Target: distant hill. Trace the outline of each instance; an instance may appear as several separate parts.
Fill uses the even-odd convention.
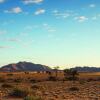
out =
[[[71,68],[72,70],[76,70],[80,72],[100,72],[100,66],[99,68],[95,67],[91,67],[85,66],[83,67],[79,67]]]
[[[19,62],[17,63],[9,64],[1,67],[0,70],[1,71],[7,72],[20,71],[49,71],[53,70],[49,67],[44,65],[31,63],[32,62]]]

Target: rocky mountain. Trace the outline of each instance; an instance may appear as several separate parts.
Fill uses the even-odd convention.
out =
[[[44,65],[31,63],[32,62],[17,62],[19,63],[15,63],[3,66],[0,68],[0,71],[8,72],[19,71],[48,71],[53,70],[49,67]]]
[[[80,67],[71,68],[72,70],[76,70],[80,72],[100,72],[100,67],[90,67],[86,66],[82,67],[78,66]]]

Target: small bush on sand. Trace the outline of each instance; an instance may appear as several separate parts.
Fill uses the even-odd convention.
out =
[[[38,81],[34,79],[31,79],[30,82],[32,83],[36,83]]]
[[[1,83],[6,81],[7,80],[2,77],[0,77],[0,81]]]
[[[43,91],[44,87],[44,86],[39,85],[35,84],[30,87],[34,90],[39,89],[41,90],[42,89]]]
[[[15,88],[11,94],[11,96],[18,97],[26,97],[29,93],[29,91],[25,89],[17,88]]]
[[[57,78],[54,76],[49,76],[48,79],[48,81],[57,81]]]
[[[12,73],[8,73],[7,76],[13,76],[13,74]]]
[[[90,79],[87,79],[87,82],[95,81],[96,80],[92,78],[88,78]]]
[[[28,96],[23,99],[25,100],[42,100],[42,98],[37,96]]]
[[[37,89],[41,88],[37,85],[35,84],[30,87],[33,89]]]
[[[73,87],[69,88],[69,91],[79,91],[79,88],[77,87]]]
[[[12,88],[13,86],[13,85],[5,83],[0,86],[3,88]]]
[[[79,83],[83,85],[84,84],[87,82],[84,80],[79,80]]]
[[[14,82],[19,83],[21,83],[23,80],[20,78],[18,78],[14,80]]]

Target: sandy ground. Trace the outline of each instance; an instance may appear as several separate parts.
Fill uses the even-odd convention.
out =
[[[45,81],[47,82],[42,82],[36,83],[34,84],[40,87],[40,89],[36,89],[34,90],[36,94],[37,95],[43,98],[43,100],[100,100],[100,82],[96,81],[88,82],[84,82],[84,84],[79,84],[81,83],[77,82],[73,84],[73,83],[68,81],[64,82],[61,81],[57,82],[53,82]],[[0,100],[24,100],[22,99],[9,98],[5,97],[7,98],[3,98]],[[79,88],[79,91],[70,91],[69,88],[72,87],[74,87],[72,86]]]
[[[38,82],[34,83],[34,81],[32,84],[29,80],[32,78],[33,79],[41,79],[41,78],[43,79],[48,77],[48,75],[44,74],[28,74],[28,75],[23,73],[16,75],[17,73],[16,74],[12,76],[8,76],[7,73],[1,73],[1,75],[0,76],[6,80],[7,80],[5,83],[8,83],[12,85],[13,86],[28,88],[32,89],[32,93],[34,93],[31,95],[39,96],[43,98],[43,100],[100,100],[100,72],[98,75],[97,73],[93,75],[93,72],[92,74],[88,73],[82,73],[80,76],[81,81],[76,81],[73,85],[73,82],[71,81],[64,81],[66,82],[60,81],[46,81]],[[3,84],[5,84],[0,82],[0,88],[0,92],[4,92],[4,96],[2,96],[2,98],[0,100],[23,100],[23,98],[8,98],[7,93],[8,91],[9,93],[9,89],[7,89],[1,88],[2,83]],[[18,83],[14,82],[14,81],[9,83],[8,81],[8,79],[13,79],[18,78],[16,77],[23,79],[22,82]],[[68,89],[72,87],[76,87],[80,90],[74,91],[72,91]],[[32,86],[33,86],[35,85],[38,87],[36,88],[32,88]],[[91,80],[90,78],[95,79],[97,80]],[[62,74],[60,75],[59,75],[62,79]],[[90,79],[89,81],[86,79]],[[5,96],[6,93],[6,98]]]

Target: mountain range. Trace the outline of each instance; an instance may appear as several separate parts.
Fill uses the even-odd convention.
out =
[[[77,66],[79,67],[70,68],[73,70],[77,70],[79,72],[100,72],[100,67],[95,67],[83,66],[85,67]]]
[[[36,64],[29,62],[17,62],[19,63],[14,63],[3,66],[0,68],[0,71],[8,72],[19,71],[50,71],[51,69],[51,68],[45,65],[37,64]]]
[[[39,64],[35,64],[30,62],[23,61],[25,62],[22,62],[14,63],[3,66],[0,67],[0,72],[10,72],[23,71],[53,71],[51,70],[55,71],[53,69],[48,66]],[[75,70],[77,70],[79,72],[100,72],[100,67],[90,67],[86,66],[82,67],[80,66],[78,66],[70,69]]]

